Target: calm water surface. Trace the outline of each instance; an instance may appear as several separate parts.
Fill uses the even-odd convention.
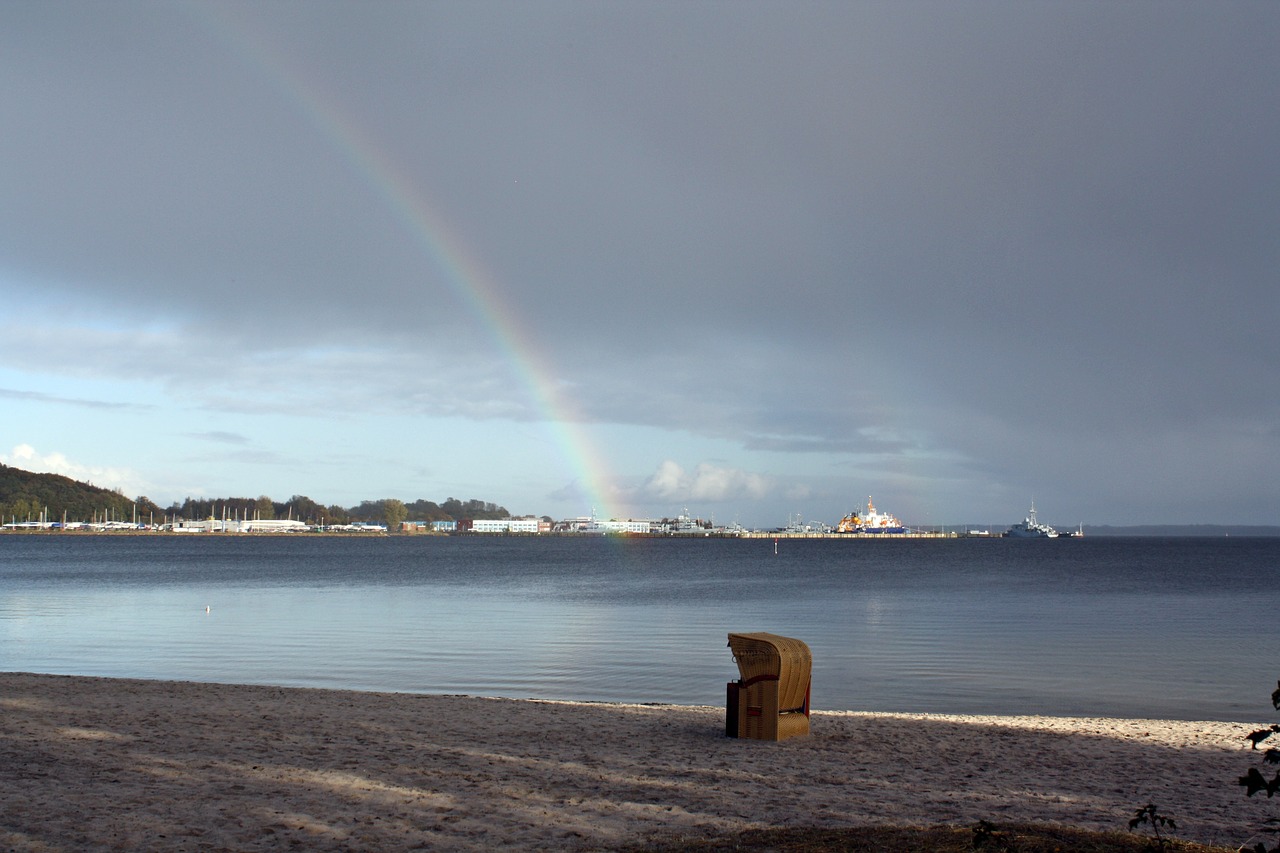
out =
[[[833,709],[1116,716],[1255,721],[1272,717],[1268,698],[1280,671],[1280,539],[1090,538],[1076,540],[842,541],[783,540],[775,556],[771,540],[649,540],[477,537],[101,537],[0,535],[0,670],[399,691],[636,702],[722,705],[725,683],[738,675],[725,641],[730,631],[767,631],[805,639],[814,653],[814,707]]]

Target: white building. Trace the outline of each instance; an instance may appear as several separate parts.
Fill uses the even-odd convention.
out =
[[[596,520],[593,525],[596,532],[615,534],[627,533],[640,534],[647,534],[651,532],[654,522],[647,520],[628,519],[624,520],[611,520],[606,521]]]
[[[542,524],[538,518],[474,519],[471,523],[471,530],[476,533],[539,533],[542,529]]]
[[[304,532],[310,529],[308,525],[300,521],[289,519],[257,519],[238,522],[238,532]],[[236,522],[229,522],[229,529],[234,530],[237,524]]]
[[[261,533],[304,532],[310,529],[305,523],[296,520],[278,519],[262,520],[264,519],[247,520],[221,519],[212,518],[203,520],[178,520],[171,526],[174,533]]]

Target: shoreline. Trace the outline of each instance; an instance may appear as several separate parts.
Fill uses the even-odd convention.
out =
[[[913,531],[901,533],[859,533],[779,532],[747,530],[738,532],[713,531],[694,533],[644,533],[628,532],[606,533],[562,532],[414,532],[302,530],[296,531],[234,531],[188,532],[148,529],[87,530],[75,529],[7,529],[0,526],[0,535],[35,536],[144,536],[191,538],[252,537],[326,538],[331,537],[394,538],[515,538],[530,539],[565,538],[585,540],[611,539],[751,539],[806,540],[961,539],[985,538],[992,539],[1005,538],[1000,534],[971,535],[952,531]],[[1059,538],[1079,538],[1073,535]]]
[[[1235,783],[1261,755],[1248,749],[1249,723],[814,711],[811,736],[777,743],[725,738],[723,707],[615,704],[9,673],[0,673],[0,845],[14,849],[273,849],[295,843],[306,849],[610,849],[678,833],[719,835],[751,828],[1034,822],[1107,830],[1125,830],[1135,810],[1151,802],[1177,821],[1179,838],[1238,847],[1271,811]]]

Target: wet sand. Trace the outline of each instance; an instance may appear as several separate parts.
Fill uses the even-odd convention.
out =
[[[814,711],[810,737],[775,743],[725,738],[723,708],[558,702],[0,673],[0,850],[380,850],[605,849],[677,835],[723,834],[754,827],[800,827],[1048,822],[1123,831],[1136,809],[1151,801],[1178,821],[1178,837],[1236,847],[1274,810],[1265,798],[1247,799],[1237,781],[1259,758],[1244,738],[1254,724],[1077,718],[919,715]]]

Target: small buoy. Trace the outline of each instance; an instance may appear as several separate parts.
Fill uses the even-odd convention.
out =
[[[205,612],[208,613],[210,612],[210,606],[206,605]]]

